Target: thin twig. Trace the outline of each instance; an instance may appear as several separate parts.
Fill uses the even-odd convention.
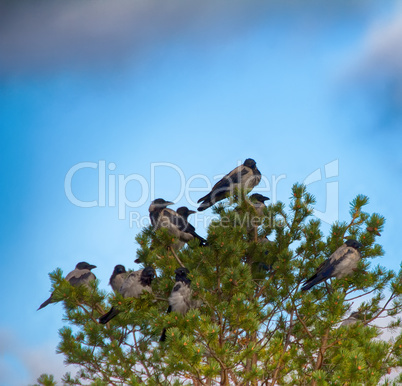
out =
[[[181,267],[185,268],[184,264],[181,261],[174,251],[172,247],[169,247],[170,250],[177,261]]]

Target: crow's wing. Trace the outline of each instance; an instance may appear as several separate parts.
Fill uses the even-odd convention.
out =
[[[160,214],[160,212],[154,211],[153,211],[149,213],[151,224],[153,227],[157,227],[158,221]]]
[[[341,245],[335,252],[318,267],[315,274],[307,280],[305,282],[302,288],[304,291],[309,289],[313,286],[320,283],[328,278],[337,276],[337,270],[342,263],[349,257],[349,255],[354,253],[353,249],[346,246],[346,244]]]
[[[336,269],[336,268],[346,257],[350,251],[349,250],[349,246],[348,248],[345,244],[335,250],[335,252],[318,267],[316,271],[316,275],[320,275],[326,277],[331,277]]]
[[[72,286],[77,286],[85,284],[89,284],[88,283],[96,278],[94,274],[89,270],[84,269],[86,270],[75,270],[71,272],[66,276],[66,280],[68,280]]]
[[[139,297],[144,290],[147,290],[148,286],[143,286],[141,283],[140,279],[142,271],[143,270],[139,270],[137,271],[131,272],[127,277],[123,283],[119,291],[122,295],[125,298],[129,297],[133,297],[135,298]]]
[[[176,283],[169,297],[169,303],[171,310],[179,313],[184,314],[189,310],[191,304],[190,301],[191,295],[191,291],[190,287],[186,284],[182,282],[176,282]]]
[[[199,203],[207,199],[212,196],[216,196],[218,194],[222,194],[228,192],[234,184],[237,184],[241,182],[243,176],[249,173],[251,169],[243,165],[241,165],[236,168],[232,170],[229,174],[226,175],[213,186],[212,190],[208,194],[201,198],[197,202]]]
[[[241,177],[249,173],[251,169],[243,165],[240,165],[225,176],[213,186],[212,191],[221,190],[223,191],[227,189],[224,189],[230,187],[231,184],[236,184],[240,182],[241,181]]]
[[[113,278],[112,277],[109,284],[110,284],[113,290],[113,291],[118,292],[120,289],[124,281],[129,274],[129,273],[126,272],[115,275]]]
[[[162,215],[167,218],[170,223],[175,226],[181,231],[183,232],[187,232],[188,226],[188,222],[181,216],[176,212],[172,210],[167,208],[168,209],[164,209]]]

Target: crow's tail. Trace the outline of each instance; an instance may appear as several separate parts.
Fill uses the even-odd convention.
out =
[[[37,310],[39,310],[54,302],[52,298],[52,296],[50,296],[46,301],[41,304]]]
[[[104,324],[105,324],[118,315],[120,311],[114,307],[112,307],[106,314],[102,315],[99,319],[99,323]]]
[[[317,284],[318,284],[324,281],[326,279],[321,276],[313,276],[305,282],[301,289],[302,291],[306,291],[308,290]]]
[[[161,336],[159,340],[160,342],[164,342],[166,339],[166,328],[164,328],[162,332]]]
[[[214,205],[214,202],[212,202],[209,200],[205,201],[203,201],[197,209],[199,211],[203,211]]]
[[[192,234],[195,238],[199,240],[200,244],[200,246],[208,246],[208,244],[207,240],[200,236],[195,232],[192,233]]]

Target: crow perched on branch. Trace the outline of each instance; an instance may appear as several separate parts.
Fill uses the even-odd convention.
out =
[[[174,236],[179,240],[172,246],[176,249],[181,249],[184,245],[186,243],[196,238],[199,240],[201,245],[206,245],[206,240],[201,237],[195,232],[195,228],[187,221],[187,218],[190,214],[195,212],[189,210],[185,207],[179,207],[181,214],[167,207],[173,203],[160,198],[153,201],[152,202],[149,208],[150,218],[152,226],[156,229],[165,228]]]
[[[130,298],[128,297],[138,298],[144,291],[152,293],[151,283],[155,276],[155,270],[149,266],[144,269],[128,273],[126,277],[118,291],[124,298]],[[120,311],[116,307],[112,307],[110,310],[99,318],[99,323],[105,324],[118,315]]]
[[[349,239],[340,247],[326,260],[318,267],[315,274],[310,278],[306,280],[301,290],[305,291],[322,282],[329,278],[335,277],[339,279],[347,276],[353,273],[356,269],[361,256],[359,249],[362,245],[357,241],[353,239]]]
[[[79,262],[76,266],[74,270],[67,274],[65,278],[71,285],[77,287],[81,285],[86,285],[87,287],[89,282],[96,279],[96,276],[90,271],[97,267],[86,262]],[[53,298],[53,292],[50,297],[44,302],[39,306],[38,310],[46,307],[48,304],[56,302]]]
[[[250,217],[248,217],[247,231],[249,235],[254,241],[258,241],[258,227],[262,222],[262,218],[264,215],[264,211],[266,208],[265,201],[270,199],[269,198],[258,193],[255,193],[249,197],[250,200],[258,216],[253,215]]]
[[[363,319],[363,315],[358,311],[355,311],[346,319],[342,322],[341,326],[349,326],[354,324],[362,320]]]
[[[186,314],[191,307],[191,298],[192,292],[190,286],[191,280],[187,276],[190,270],[181,267],[175,270],[176,277],[176,281],[172,291],[168,299],[169,305],[167,313],[173,312],[177,312],[181,314]],[[160,342],[164,342],[166,339],[166,328],[164,328],[160,338]]]
[[[261,172],[257,169],[255,160],[249,158],[241,165],[237,167],[215,184],[210,192],[206,195],[198,200],[198,203],[201,203],[197,211],[203,211],[234,193],[235,189],[244,189],[250,191],[257,185],[258,185],[261,179]]]
[[[270,198],[258,193],[254,193],[249,197],[256,211],[259,216],[263,216],[264,214],[264,209],[266,209],[265,201],[270,200]]]
[[[109,284],[110,284],[113,290],[113,291],[118,292],[120,289],[123,283],[126,278],[130,273],[126,271],[125,267],[122,265],[116,265],[112,274],[110,278]]]
[[[188,216],[192,214],[196,213],[196,211],[189,210],[187,207],[183,206],[184,207],[179,207],[176,212],[183,219],[179,219],[178,224],[179,222],[179,226],[184,232],[189,233],[195,238],[199,240],[201,246],[205,246],[208,245],[207,241],[196,233],[195,231],[195,227],[191,224],[188,221]],[[181,220],[184,219],[184,222]]]

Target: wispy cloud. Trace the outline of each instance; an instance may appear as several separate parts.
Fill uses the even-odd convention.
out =
[[[4,328],[0,328],[0,385],[18,386],[22,384],[33,384],[42,373],[54,374],[56,380],[60,380],[63,375],[67,372],[75,373],[74,366],[66,367],[63,363],[63,356],[55,354],[55,347],[50,344],[45,344],[34,347],[30,347],[18,337],[15,332]]]
[[[233,23],[238,25],[252,14],[256,16],[261,6],[254,10],[240,1],[233,1],[229,6],[223,2],[182,1],[178,0],[163,2],[152,0],[143,1],[133,0],[99,1],[84,2],[76,0],[65,2],[55,2],[44,0],[34,3],[26,1],[18,2],[5,2],[0,7],[0,47],[1,56],[0,72],[13,73],[20,71],[47,69],[54,67],[70,67],[86,65],[89,60],[92,67],[97,62],[105,62],[117,64],[129,55],[138,55],[156,43],[160,44],[175,36],[186,36],[186,32],[203,31],[207,35],[221,27],[225,27],[221,23]]]
[[[325,17],[337,17],[340,12],[352,13],[364,11],[367,7],[360,2],[340,1],[328,6],[326,2],[306,1],[298,5],[293,1],[288,2],[275,0],[264,1],[254,0],[245,1],[239,0],[226,1],[220,0],[196,0],[192,1],[174,0],[163,2],[155,0],[125,0],[84,2],[77,0],[58,2],[48,0],[30,1],[5,1],[0,4],[0,75],[6,76],[20,73],[88,67],[93,70],[102,65],[112,65],[116,67],[127,59],[138,58],[152,48],[165,45],[172,39],[178,38],[185,39],[191,44],[205,44],[214,45],[243,32],[245,28],[251,28],[261,21],[265,22],[281,14],[289,16],[292,12],[302,18],[312,11],[315,15],[314,20],[322,22]]]
[[[355,63],[350,73],[352,80],[352,84],[358,88],[360,97],[364,102],[367,112],[370,116],[373,128],[378,129],[396,130],[400,131],[402,119],[402,9],[396,9],[394,13],[387,18],[373,23],[362,41],[361,47],[355,58]]]
[[[364,44],[361,61],[361,66],[364,74],[372,75],[374,73],[386,74],[389,76],[401,78],[402,74],[402,9],[396,12],[389,19],[378,22],[373,25],[368,32]]]

